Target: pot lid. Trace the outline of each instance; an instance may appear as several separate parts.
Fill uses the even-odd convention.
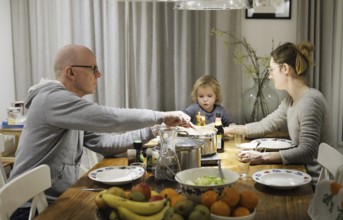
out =
[[[184,148],[188,148],[186,149],[193,148],[195,149],[201,147],[204,143],[203,141],[189,138],[187,137],[177,137],[175,141],[175,146],[177,149]]]

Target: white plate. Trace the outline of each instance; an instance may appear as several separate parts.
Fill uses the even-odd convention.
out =
[[[295,146],[292,142],[292,141],[285,139],[269,138],[266,138],[262,139],[257,139],[250,142],[257,144],[258,142],[262,143],[258,146],[261,148],[265,148],[267,150],[281,150],[291,148]]]
[[[310,183],[312,179],[311,176],[303,172],[295,170],[285,169],[267,169],[269,170],[265,170],[259,171],[254,173],[252,177],[255,181],[261,184],[277,189],[292,189]]]
[[[237,145],[238,147],[244,150],[254,150],[256,147],[258,143],[256,142],[253,143],[251,142],[247,143],[244,143]]]
[[[135,167],[130,170],[130,167],[122,166],[111,166],[109,167],[105,167],[94,170],[89,173],[88,176],[91,179],[98,182],[101,182],[108,185],[122,185],[128,183],[141,177],[144,173],[144,169],[140,167]],[[130,172],[132,172],[132,176],[131,174]]]

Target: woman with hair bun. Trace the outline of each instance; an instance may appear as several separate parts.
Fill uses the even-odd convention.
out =
[[[331,144],[332,139],[332,127],[331,114],[326,100],[320,91],[314,88],[310,88],[306,81],[306,73],[312,63],[313,45],[309,41],[305,41],[296,45],[292,43],[284,43],[271,52],[271,57],[269,67],[269,77],[274,83],[276,89],[285,91],[289,94],[281,103],[275,111],[260,121],[243,125],[234,125],[224,129],[226,134],[233,134],[238,132],[245,133],[247,137],[260,137],[272,132],[274,132],[287,125],[290,138],[296,147],[275,152],[256,152],[240,153],[240,159],[245,162],[250,155],[251,160],[250,164],[272,163],[295,164],[305,164],[308,173],[313,177],[312,182],[314,186],[317,181],[321,167],[316,161],[319,144],[323,142]]]

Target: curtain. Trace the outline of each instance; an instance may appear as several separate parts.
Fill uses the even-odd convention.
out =
[[[339,0],[298,0],[298,12],[304,12],[304,14],[298,17],[298,33],[297,37],[298,41],[309,40],[315,45],[315,57],[314,61],[315,65],[311,72],[309,79],[310,85],[320,90],[324,95],[328,101],[332,111],[335,141],[336,145],[342,147],[343,145],[343,128],[343,99],[342,101],[343,93],[342,85],[343,81],[343,66],[342,62],[343,58],[343,24],[342,22],[343,2]]]
[[[67,44],[82,44],[94,51],[102,76],[99,80],[96,94],[85,98],[103,105],[119,107],[140,108],[146,108],[165,111],[170,110],[182,110],[191,104],[190,93],[195,80],[205,74],[215,75],[221,84],[224,100],[222,104],[237,123],[241,122],[241,100],[234,97],[241,97],[242,91],[241,78],[240,67],[232,62],[232,49],[224,47],[224,40],[210,35],[210,29],[217,28],[230,31],[240,38],[240,20],[245,10],[217,11],[185,11],[173,10],[175,3],[104,0],[12,0],[11,4],[13,27],[13,39],[15,74],[16,100],[25,99],[29,87],[39,82],[40,78],[54,78],[53,68],[54,56],[59,48]]]

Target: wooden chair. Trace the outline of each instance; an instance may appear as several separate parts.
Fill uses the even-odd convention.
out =
[[[322,167],[319,177],[318,181],[319,181],[323,179],[333,179],[338,182],[342,183],[343,179],[342,177],[343,175],[343,155],[338,151],[331,146],[325,143],[321,143],[319,146],[318,156],[317,160],[318,162]]]
[[[27,202],[32,199],[32,200],[29,218],[30,220],[35,217],[36,209],[40,214],[48,205],[47,200],[44,193],[45,190],[51,187],[51,177],[50,170],[49,166],[44,164],[39,166],[20,175],[14,179],[7,183],[0,190],[0,219],[3,220],[10,219],[10,216],[20,207]]]

